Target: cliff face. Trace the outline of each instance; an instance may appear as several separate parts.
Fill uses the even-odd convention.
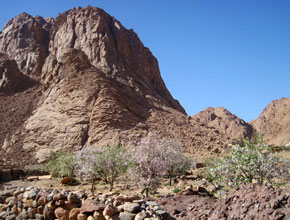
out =
[[[9,58],[15,60],[19,68],[22,73],[35,79],[39,79],[41,74],[42,65],[44,64],[45,59],[48,54],[49,32],[53,19],[44,20],[41,16],[33,17],[25,13],[22,13],[9,21],[4,28],[0,34],[0,53],[7,54]]]
[[[9,21],[0,35],[0,52],[5,53],[5,60],[12,60],[15,69],[14,73],[34,80],[23,89],[17,92],[13,90],[12,94],[1,93],[2,114],[6,116],[4,122],[0,125],[4,132],[0,139],[0,154],[5,155],[6,159],[2,161],[2,166],[15,166],[21,164],[31,164],[44,161],[49,155],[49,151],[66,150],[74,150],[94,144],[105,146],[109,144],[134,144],[150,130],[155,131],[159,136],[179,139],[185,146],[184,151],[194,155],[206,154],[211,151],[227,146],[227,138],[216,129],[208,127],[190,119],[177,101],[173,99],[161,78],[157,61],[148,48],[144,47],[137,35],[131,30],[125,29],[120,22],[100,9],[89,6],[85,8],[76,8],[61,14],[55,19],[44,19],[40,17],[33,17],[24,13]],[[10,79],[11,85],[22,85],[24,81],[14,76]],[[10,125],[9,129],[4,127]]]
[[[279,100],[275,100],[270,103],[266,107],[257,119],[250,122],[250,123],[254,128],[256,133],[261,134],[264,139],[267,143],[276,145],[278,146],[286,144],[290,142],[290,113],[289,115],[290,109],[290,98],[282,98]]]

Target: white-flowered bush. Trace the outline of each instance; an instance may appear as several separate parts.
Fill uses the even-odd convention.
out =
[[[289,173],[287,167],[285,167],[283,160],[271,151],[271,146],[266,145],[259,137],[257,143],[250,143],[247,139],[243,142],[242,146],[234,146],[231,151],[229,156],[225,156],[221,158],[216,157],[208,160],[207,165],[203,171],[203,175],[212,183],[218,188],[233,188],[245,183],[258,182],[256,183],[261,184],[271,185],[275,183],[282,182],[289,178]]]
[[[169,176],[171,180],[171,178],[177,175],[184,173],[186,169],[190,168],[190,161],[185,157],[183,155],[181,151],[181,144],[175,141],[168,139],[159,139],[155,133],[150,132],[144,139],[143,137],[135,150],[133,154],[134,164],[131,170],[134,177],[136,179],[140,186],[146,194],[146,198],[151,193],[155,191],[161,184],[162,177]]]

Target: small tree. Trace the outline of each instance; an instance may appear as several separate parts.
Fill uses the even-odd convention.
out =
[[[208,161],[206,166],[203,172],[205,177],[217,187],[236,187],[243,183],[249,183],[255,180],[260,184],[273,184],[275,180],[283,179],[283,175],[288,178],[288,171],[283,164],[283,161],[277,156],[272,153],[270,148],[259,138],[257,143],[251,143],[246,139],[244,141],[242,146],[234,146],[231,152],[230,156],[226,156],[222,158],[215,158]]]
[[[77,172],[77,176],[82,179],[89,181],[91,184],[91,191],[94,192],[95,190],[95,185],[96,181],[99,177],[100,176],[99,171],[98,151],[95,149],[89,148],[85,148],[80,151],[77,152],[74,158],[75,163]]]
[[[78,176],[90,181],[92,185],[92,191],[96,190],[95,189],[95,183],[98,178],[103,179],[105,182],[110,184],[110,191],[112,191],[115,182],[117,178],[121,175],[126,172],[131,163],[130,162],[130,156],[124,147],[116,146],[107,146],[109,147],[104,147],[88,148],[84,149],[77,153],[75,160],[77,164],[78,170]]]
[[[54,177],[67,177],[65,176],[72,178],[75,174],[75,166],[73,154],[69,152],[57,152],[59,153],[51,152],[49,160],[46,166],[46,169],[49,170],[50,174]]]
[[[162,138],[160,142],[162,150],[163,159],[167,175],[168,175],[169,179],[170,187],[172,184],[172,178],[178,176],[182,175],[191,167],[191,163],[190,159],[184,156],[182,152],[182,145],[179,141],[165,138]]]
[[[109,146],[105,148],[99,148],[98,161],[98,165],[99,173],[100,177],[110,184],[110,191],[112,191],[113,187],[114,184],[118,177],[127,172],[128,169],[131,165],[131,157],[124,147],[118,146]]]

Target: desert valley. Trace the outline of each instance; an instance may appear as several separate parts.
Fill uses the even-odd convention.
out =
[[[134,220],[153,219],[290,219],[290,204],[289,183],[284,184],[281,188],[266,184],[259,185],[254,181],[246,185],[242,185],[219,197],[216,189],[211,188],[201,174],[200,166],[204,167],[206,158],[217,155],[221,157],[230,153],[233,146],[241,145],[246,138],[254,142],[258,134],[263,138],[265,144],[285,160],[289,168],[290,160],[289,150],[290,140],[290,98],[283,97],[268,104],[257,119],[247,122],[222,107],[213,108],[209,107],[192,116],[188,115],[183,107],[170,93],[161,77],[158,62],[149,49],[143,45],[137,34],[132,30],[127,30],[120,22],[100,8],[89,6],[85,8],[78,7],[59,14],[56,18],[44,18],[23,13],[11,19],[0,33],[0,169],[2,181],[10,179],[4,175],[10,175],[12,180],[14,170],[26,172],[33,167],[41,167],[46,164],[52,152],[69,152],[74,153],[93,146],[123,146],[128,149],[134,149],[148,134],[153,133],[160,139],[177,140],[181,145],[182,152],[193,161],[193,167],[171,187],[167,185],[167,191],[159,196],[152,196],[152,201],[144,199],[139,195],[137,189],[131,186],[135,194],[124,188],[124,180],[120,180],[119,192],[108,192],[109,188],[98,186],[98,194],[81,192],[77,193],[81,186],[59,186],[54,179],[47,185],[37,185],[39,178],[33,182],[19,183],[14,187],[4,182],[0,192],[0,219],[130,219]],[[122,196],[122,190],[129,194]],[[77,214],[72,214],[73,209]]]

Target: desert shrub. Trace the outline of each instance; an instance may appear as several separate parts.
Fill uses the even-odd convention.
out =
[[[77,172],[78,176],[82,178],[91,182],[92,186],[92,192],[94,189],[95,183],[97,179],[103,179],[105,182],[110,184],[110,192],[113,188],[114,184],[118,177],[126,172],[128,168],[131,164],[130,156],[124,147],[116,146],[110,146],[106,147],[102,147],[86,148],[76,153],[75,159],[77,166]]]
[[[149,195],[149,193],[155,192],[161,184],[162,178],[168,175],[170,178],[170,180],[175,176],[183,173],[190,165],[189,160],[184,157],[181,151],[180,144],[177,142],[167,139],[159,139],[155,133],[150,132],[145,138],[142,138],[140,142],[137,146],[133,155],[134,161],[134,165],[132,169],[132,173],[142,189],[142,192],[145,192],[147,198]]]
[[[179,141],[165,138],[164,138],[160,140],[160,144],[162,149],[163,158],[163,162],[165,166],[167,176],[169,177],[169,181],[170,187],[172,184],[172,178],[185,174],[188,169],[190,169],[191,165],[192,165],[191,160],[183,155],[182,150],[182,145]]]
[[[52,176],[53,177],[65,177],[65,176],[69,177],[73,177],[75,174],[75,166],[73,154],[69,152],[51,152],[48,162],[45,167],[50,173]]]
[[[246,139],[241,146],[234,146],[231,151],[229,156],[225,156],[221,158],[218,157],[210,159],[206,162],[207,166],[203,169],[203,175],[212,183],[218,188],[233,188],[239,186],[240,184],[253,182],[255,180],[259,184],[272,184],[276,182],[274,181],[280,180],[282,181],[284,177],[288,179],[288,170],[284,165],[282,160],[277,155],[272,153],[271,149],[260,139],[255,143],[251,143]]]

